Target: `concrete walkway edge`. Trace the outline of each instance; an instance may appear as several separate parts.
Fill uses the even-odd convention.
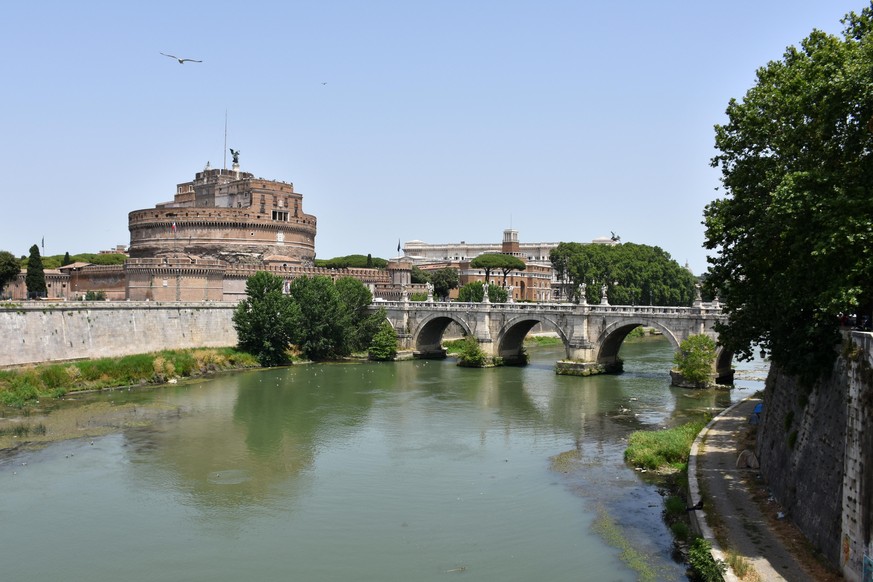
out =
[[[732,405],[718,414],[698,433],[691,447],[688,462],[688,478],[689,502],[693,505],[701,499],[700,487],[697,475],[697,456],[708,431],[718,421],[721,416],[728,414],[735,408],[753,396]],[[707,523],[705,510],[701,509],[689,512],[692,527],[697,533],[711,544],[711,554],[714,559],[723,561],[727,564],[727,556],[716,539],[714,533]],[[723,577],[726,582],[740,582],[729,566]]]

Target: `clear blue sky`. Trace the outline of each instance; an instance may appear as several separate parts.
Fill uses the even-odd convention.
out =
[[[868,4],[861,0],[771,0],[623,2],[477,0],[253,2],[11,2],[4,6],[0,38],[3,89],[0,93],[0,159],[3,165],[0,247],[20,257],[45,236],[45,254],[93,252],[129,242],[127,213],[172,199],[177,183],[189,180],[209,162],[216,168],[224,163],[224,121],[228,116],[228,146],[241,151],[241,168],[262,177],[290,181],[304,197],[303,210],[318,217],[317,255],[322,258],[355,253],[394,257],[398,239],[436,243],[500,241],[504,227],[517,228],[521,241],[587,241],[614,231],[625,241],[659,246],[700,274],[706,267],[701,211],[717,194],[718,172],[710,166],[714,124],[722,123],[729,98],[741,98],[754,82],[755,69],[780,56],[815,28],[838,34],[843,16]],[[180,65],[159,52],[204,60]]]

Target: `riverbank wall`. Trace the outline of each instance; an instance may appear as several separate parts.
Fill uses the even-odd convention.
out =
[[[237,342],[237,336],[231,319],[236,304],[216,302],[184,303],[166,302],[85,302],[29,303],[0,305],[0,368],[48,362],[119,356],[173,349],[234,346]]]
[[[808,388],[772,365],[766,384],[763,411],[756,445],[762,476],[787,515],[829,562],[840,569],[847,580],[862,581],[864,565],[873,555],[873,420],[873,333],[852,332],[846,336],[841,354],[830,375]]]

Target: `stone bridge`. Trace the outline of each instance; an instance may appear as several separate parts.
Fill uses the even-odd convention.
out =
[[[538,324],[557,333],[565,347],[567,360],[558,364],[558,373],[582,374],[618,372],[623,368],[618,355],[622,343],[631,330],[639,326],[654,328],[669,340],[674,349],[678,349],[680,342],[693,335],[704,334],[719,341],[713,324],[725,318],[719,304],[696,301],[692,307],[626,306],[601,304],[539,303],[488,303],[381,301],[374,304],[385,308],[387,318],[397,331],[400,347],[413,350],[417,358],[444,358],[447,352],[441,345],[443,333],[451,323],[456,323],[468,335],[475,337],[483,351],[490,356],[501,358],[506,365],[524,363],[523,341],[528,332]],[[718,345],[713,373],[719,383],[732,383],[732,353]]]

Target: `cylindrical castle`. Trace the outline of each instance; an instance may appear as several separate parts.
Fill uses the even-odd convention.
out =
[[[129,213],[130,257],[134,259],[183,254],[191,256],[215,259],[229,265],[254,266],[264,265],[313,266],[315,257],[316,217],[302,212],[302,195],[294,191],[292,183],[255,178],[252,174],[235,170],[207,169],[197,173],[193,181],[179,184],[173,201],[159,204],[154,209],[138,210]]]

